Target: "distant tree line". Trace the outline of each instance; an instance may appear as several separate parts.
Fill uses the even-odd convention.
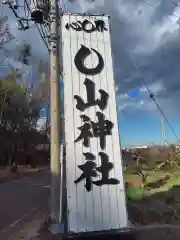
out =
[[[36,164],[48,162],[49,156],[49,150],[47,147],[49,144],[49,139],[47,136],[47,128],[49,132],[49,127],[44,126],[42,129],[38,129],[37,127],[40,116],[41,110],[45,104],[49,102],[49,87],[48,68],[47,63],[39,60],[38,67],[38,71],[35,75],[35,85],[31,88],[28,87],[28,80],[24,82],[17,81],[22,78],[22,71],[12,67],[10,73],[8,72],[5,77],[0,77],[0,150],[0,165],[12,165],[12,171],[17,171],[18,164],[29,164],[35,166]],[[1,56],[6,53],[5,45],[12,40],[12,37],[6,37],[11,36],[9,29],[6,23],[6,18],[4,19],[0,16],[0,51]],[[25,43],[19,48],[17,61],[18,61],[25,65],[31,64],[29,60],[32,56],[30,44]],[[46,146],[46,147],[39,149],[38,146]],[[42,80],[42,73],[45,76]]]

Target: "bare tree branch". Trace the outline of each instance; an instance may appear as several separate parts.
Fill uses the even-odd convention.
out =
[[[6,16],[4,16],[0,15],[0,48],[6,44],[7,43],[14,39],[14,37],[10,31],[9,26],[7,22],[8,21],[8,17]]]

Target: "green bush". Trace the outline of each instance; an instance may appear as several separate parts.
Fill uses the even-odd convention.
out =
[[[127,188],[126,191],[126,196],[128,200],[138,200],[143,198],[146,194],[147,190],[143,188]]]

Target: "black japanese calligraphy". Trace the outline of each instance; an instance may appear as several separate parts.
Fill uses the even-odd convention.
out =
[[[116,185],[120,183],[120,182],[118,179],[114,178],[109,178],[109,174],[110,172],[113,168],[113,163],[109,162],[109,156],[106,154],[102,152],[99,153],[99,155],[101,159],[101,166],[97,167],[97,164],[93,161],[95,160],[95,156],[91,153],[87,152],[82,154],[85,156],[86,160],[85,164],[79,165],[78,166],[82,173],[78,179],[73,182],[76,183],[76,184],[80,182],[85,179],[86,183],[85,182],[85,187],[88,192],[92,190],[93,186],[93,184],[97,186],[110,185]],[[99,180],[93,180],[93,177],[97,177],[98,175],[97,171],[98,172],[101,174],[101,179]]]
[[[105,115],[103,113],[99,112],[97,112],[96,115],[98,118],[98,122],[96,123],[92,121],[91,121],[94,137],[99,137],[100,139],[100,146],[102,150],[104,150],[106,146],[106,138],[104,138],[108,135],[111,135],[112,133],[112,129],[114,125],[111,121],[107,120],[105,120]]]
[[[82,115],[80,116],[83,121],[84,122],[85,122],[83,126],[77,128],[81,131],[81,132],[77,139],[74,141],[77,142],[83,139],[83,144],[85,147],[89,147],[90,145],[90,138],[95,137],[99,137],[100,141],[100,146],[102,150],[104,150],[106,146],[106,136],[112,134],[112,129],[114,125],[111,121],[107,120],[105,120],[105,117],[103,113],[99,112],[97,112],[96,115],[98,118],[98,122],[95,122],[91,121],[89,117],[85,115]]]
[[[87,98],[87,102],[85,103],[83,99],[80,96],[76,95],[74,97],[77,101],[76,108],[81,111],[83,111],[88,108],[93,106],[98,105],[101,110],[104,110],[107,106],[108,101],[109,97],[108,93],[101,89],[99,91],[100,95],[100,99],[95,99],[95,83],[89,79],[87,77],[84,82],[85,87],[86,85]]]
[[[76,142],[81,141],[79,140],[83,140],[83,144],[85,147],[89,147],[90,145],[90,138],[94,137],[93,136],[91,129],[91,123],[88,122],[90,122],[90,118],[89,117],[85,115],[82,115],[80,116],[83,121],[84,122],[85,122],[83,126],[77,128],[81,131],[81,132],[79,136],[75,141]]]
[[[100,180],[94,181],[92,183],[98,186],[109,185],[115,185],[120,183],[119,180],[118,180],[114,178],[109,178],[109,173],[113,168],[113,163],[109,162],[109,156],[103,152],[100,152],[99,155],[101,158],[101,165],[100,167],[96,167],[96,170],[101,173],[102,177]]]
[[[109,156],[103,152],[99,152],[98,154],[101,160],[101,165],[97,167],[96,159],[95,155],[90,152],[83,153],[85,159],[85,163],[77,166],[82,171],[78,178],[73,182],[76,184],[80,183],[81,181],[85,181],[85,187],[88,192],[92,191],[93,185],[99,186],[108,185],[114,185],[119,184],[119,180],[115,178],[110,177],[110,172],[114,167],[113,163],[109,161]],[[82,125],[77,127],[80,132],[79,136],[73,141],[76,142],[82,141],[83,147],[90,147],[90,142],[92,138],[98,138],[100,145],[101,150],[104,150],[106,147],[106,140],[107,136],[112,134],[112,132],[114,125],[111,121],[106,119],[105,115],[102,112],[98,111],[96,113],[97,121],[93,121],[90,117],[84,114],[80,115],[82,121]],[[88,75],[95,75],[100,74],[104,67],[104,60],[101,54],[97,50],[93,48],[89,48],[81,44],[80,48],[77,52],[74,58],[74,63],[78,71],[83,74]],[[86,89],[86,99],[84,99],[78,95],[74,95],[74,99],[76,100],[76,109],[82,112],[91,107],[98,106],[101,111],[105,110],[107,106],[109,98],[109,94],[102,89],[97,89],[99,92],[99,97],[96,97],[96,93],[95,84],[92,80],[86,77],[84,81],[84,85]],[[105,21],[99,20],[91,21],[85,18],[82,22],[78,20],[74,22],[65,24],[66,29],[72,29],[76,31],[84,31],[87,33],[91,33],[95,31],[103,32],[108,30],[105,25]],[[96,66],[91,68],[86,66],[85,62],[86,58],[92,56],[90,55],[95,53],[98,61]],[[95,178],[99,176],[99,178]]]
[[[97,177],[98,175],[95,169],[96,167],[96,163],[91,161],[87,161],[85,164],[79,165],[78,164],[79,169],[83,171],[82,175],[76,180],[73,182],[77,184],[78,183],[84,179],[86,179],[86,182],[85,187],[88,192],[92,190],[92,177]]]
[[[93,160],[91,161],[95,160],[95,158],[94,154],[93,154],[89,152],[85,153],[82,154],[84,155],[86,160]]]
[[[103,20],[99,20],[91,21],[87,19],[82,20],[84,21],[79,21],[79,20],[75,22],[69,23],[66,24],[65,27],[68,31],[71,28],[76,31],[85,31],[87,33],[91,33],[95,31],[97,31],[101,32],[106,31],[108,30],[105,25],[105,22]]]
[[[88,48],[81,44],[81,48],[79,50],[76,54],[74,60],[75,65],[76,67],[81,73],[89,75],[94,75],[98,74],[103,70],[104,66],[104,61],[100,53],[96,50],[92,48],[91,48],[93,52],[95,52],[98,58],[98,65],[94,68],[87,68],[85,65],[85,60],[91,53],[92,52]]]

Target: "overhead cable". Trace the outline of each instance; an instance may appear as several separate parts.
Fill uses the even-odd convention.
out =
[[[41,31],[37,23],[35,21],[35,24],[40,35],[48,50],[49,53],[50,50],[48,44],[45,39],[46,36],[43,36],[43,32],[42,34]],[[26,1],[28,0],[24,0],[29,12],[31,13],[29,14],[33,13],[31,11],[31,9],[28,2]]]
[[[140,76],[140,77],[148,92],[151,99],[153,100],[161,114],[166,122],[170,128],[175,137],[180,144],[180,140],[171,124],[170,123],[168,119],[164,113],[162,109],[159,104],[158,104],[156,99],[153,93],[148,86],[145,80],[140,71],[139,67],[132,57],[131,56],[128,50],[125,48],[126,51],[129,57],[129,58],[133,64],[134,68],[139,72]]]

